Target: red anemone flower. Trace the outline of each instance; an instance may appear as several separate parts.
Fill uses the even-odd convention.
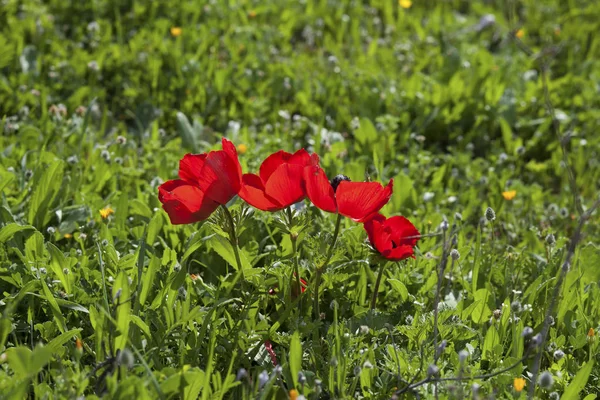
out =
[[[188,224],[206,219],[220,205],[225,204],[235,196],[240,191],[242,171],[234,144],[223,137],[222,142],[223,150],[200,154],[186,154],[180,161],[179,175],[180,179],[167,181],[159,187],[159,199],[173,224]]]
[[[324,211],[334,213],[338,213],[359,222],[363,222],[376,213],[388,202],[391,197],[393,189],[393,180],[389,181],[388,185],[384,186],[377,182],[351,182],[348,177],[341,175],[336,176],[330,184],[324,171],[317,164],[304,169],[304,179],[307,196],[314,205]]]
[[[159,187],[159,199],[163,205],[163,207],[169,216],[172,224],[188,224],[204,220],[210,216],[220,204],[210,199],[196,186],[184,180],[178,180],[171,180],[166,182]]]
[[[302,149],[293,154],[283,151],[279,151],[266,158],[260,166],[259,175],[253,174],[244,174],[242,178],[242,185],[239,196],[249,204],[263,211],[277,211],[285,208],[304,199],[306,195],[303,183],[303,169],[310,165],[318,165],[319,160],[316,154],[310,155],[306,150]]]
[[[292,299],[294,299],[298,297],[298,291],[295,278],[296,277],[296,273],[294,272],[291,290],[291,295]],[[305,292],[308,286],[308,282],[305,279],[301,278],[298,280],[300,280],[301,293]],[[273,288],[269,289],[268,292],[269,295],[273,295],[277,294],[277,290],[278,286],[276,283]]]
[[[375,216],[364,223],[364,227],[367,232],[370,241],[374,248],[385,258],[389,260],[398,261],[414,256],[414,247],[420,237],[420,233],[412,223],[404,217],[400,216],[396,216],[386,219],[382,214],[376,214]]]

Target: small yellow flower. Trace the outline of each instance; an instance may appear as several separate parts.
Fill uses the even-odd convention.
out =
[[[248,13],[248,17],[252,19],[256,17],[257,15],[256,11],[254,10],[250,10]]]
[[[191,275],[190,273],[190,278],[192,281],[196,281],[198,278],[198,276],[197,275],[192,273]]]
[[[296,400],[298,398],[299,394],[299,392],[295,389],[291,389],[289,392],[289,394],[290,400]]]
[[[111,214],[114,214],[114,210],[109,206],[106,206],[106,207],[100,210],[99,209],[100,214],[103,219],[107,219]]]
[[[560,27],[556,27],[554,30],[554,35],[558,37],[558,35],[559,37],[561,33],[561,29]]]
[[[399,6],[405,9],[407,9],[411,7],[412,5],[412,1],[410,0],[399,0]]]
[[[248,148],[248,146],[244,144],[241,144],[237,146],[237,149],[240,154],[245,154],[247,152]]]
[[[594,328],[590,328],[587,335],[589,339],[594,338],[595,334]]]
[[[515,378],[513,382],[513,385],[516,392],[520,392],[524,389],[526,382],[524,378]]]
[[[511,191],[506,191],[502,192],[502,195],[504,199],[509,201],[515,198],[516,194],[517,194],[516,190],[509,190]]]
[[[170,32],[173,37],[179,37],[182,33],[182,29],[183,28],[174,26],[170,28]]]
[[[65,235],[64,233],[64,238],[67,239],[69,239],[73,237],[74,236],[70,233],[66,233]]]
[[[525,31],[522,29],[520,29],[516,31],[515,36],[520,39],[522,39],[525,35]]]

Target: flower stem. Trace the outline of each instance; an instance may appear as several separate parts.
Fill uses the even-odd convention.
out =
[[[230,242],[232,246],[236,260],[238,271],[242,271],[243,269],[239,252],[238,238],[237,238],[234,220],[229,210],[225,205],[221,205],[222,210],[223,210],[230,225],[229,234]]]
[[[382,280],[383,273],[386,263],[382,264],[378,273],[371,301],[371,310],[375,310],[377,301],[379,288]]]
[[[320,319],[319,298],[319,291],[321,276],[324,270],[328,264],[333,254],[333,250],[337,241],[343,216],[340,214],[338,214],[335,227],[333,238],[328,251],[325,262],[321,266],[316,269],[314,287],[314,306],[315,318],[317,321]]]
[[[299,297],[299,306],[300,314],[302,311],[302,290],[299,271],[297,251],[297,240],[298,236],[297,233],[292,231],[293,226],[293,212],[291,206],[286,209],[288,216],[289,221],[290,238],[292,245],[292,257],[294,261],[294,266],[295,282],[297,290],[297,294]]]

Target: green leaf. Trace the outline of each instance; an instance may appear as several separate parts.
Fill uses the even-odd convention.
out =
[[[293,381],[294,381],[294,387],[298,388],[298,374],[301,370],[302,364],[302,346],[299,333],[297,330],[292,336],[290,344],[289,357],[289,366]]]
[[[55,320],[56,320],[59,329],[63,334],[67,331],[66,327],[66,323],[58,304],[52,293],[50,291],[45,281],[41,279],[43,292],[45,298],[48,302]]]
[[[513,154],[514,150],[513,135],[512,130],[508,122],[503,118],[499,118],[500,128],[505,149],[507,154]]]
[[[12,331],[12,324],[9,318],[4,317],[0,317],[0,348],[4,348],[5,343],[8,336]]]
[[[14,43],[12,43],[8,40],[2,35],[0,35],[0,69],[10,66],[13,61],[15,53],[15,48]]]
[[[50,260],[49,265],[50,269],[54,272],[62,284],[66,293],[69,294],[72,292],[71,284],[66,275],[64,274],[63,269],[67,267],[67,260],[61,250],[51,243],[46,243],[46,247],[50,255]]]
[[[494,352],[494,347],[500,343],[500,338],[496,327],[492,325],[489,328],[487,332],[483,343],[482,354],[482,360],[490,360]]]
[[[35,185],[33,194],[31,198],[28,216],[28,222],[40,230],[44,226],[50,221],[50,215],[49,211],[54,201],[56,196],[60,190],[63,178],[63,162],[59,160],[50,164],[45,170]]]
[[[360,118],[360,124],[359,128],[355,132],[355,138],[359,143],[363,145],[374,142],[378,137],[377,131],[374,125],[369,118]]]
[[[142,279],[142,284],[140,293],[139,298],[140,305],[143,305],[145,303],[150,290],[154,285],[154,280],[157,272],[160,267],[161,261],[158,257],[152,255],[148,266],[146,271],[140,279]]]
[[[409,296],[409,294],[408,290],[404,284],[400,281],[396,279],[388,279],[387,282],[392,286],[394,290],[398,292],[403,302],[407,301]]]
[[[594,361],[593,360],[586,363],[577,373],[565,390],[560,400],[575,400],[579,399],[579,394],[587,384],[591,372],[594,365]]]
[[[118,334],[115,336],[114,343],[114,349],[124,349],[127,343],[129,331],[129,325],[131,317],[131,302],[129,297],[131,292],[127,274],[123,271],[120,271],[115,280],[112,290],[112,296],[116,309],[116,318]]]
[[[19,225],[15,223],[9,223],[0,230],[0,243],[4,243],[9,240],[18,232],[31,230],[35,230],[34,226],[28,225]]]
[[[206,243],[211,248],[228,263],[237,270],[238,267],[233,248],[229,241],[225,238],[216,234],[209,237]],[[240,251],[240,260],[242,265],[242,269],[251,269],[251,264],[245,255],[244,252]]]
[[[55,352],[66,343],[81,332],[82,328],[76,328],[63,333],[52,340],[45,346],[54,353]]]
[[[187,148],[193,151],[198,151],[198,137],[197,133],[191,125],[187,117],[181,112],[177,112],[176,117],[177,126],[179,135],[182,139],[183,145]]]
[[[7,349],[5,353],[10,367],[19,379],[28,378],[40,372],[43,367],[51,360],[53,351],[49,348],[44,346],[38,346],[32,352],[29,348],[22,346]]]
[[[475,292],[474,298],[475,302],[478,302],[477,306],[472,310],[471,317],[474,322],[479,324],[487,321],[490,317],[492,312],[488,304],[491,299],[491,293],[486,289],[480,289]]]

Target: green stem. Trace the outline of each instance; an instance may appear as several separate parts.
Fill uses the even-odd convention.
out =
[[[333,250],[337,241],[343,216],[340,214],[338,214],[335,227],[333,238],[327,253],[326,259],[322,266],[317,268],[315,276],[314,289],[314,304],[315,318],[317,321],[320,319],[319,298],[319,290],[321,277],[324,270],[328,264],[333,254]]]
[[[292,244],[292,257],[294,261],[294,266],[295,282],[297,290],[297,294],[299,297],[299,308],[301,314],[302,312],[302,290],[299,271],[297,252],[297,240],[298,236],[297,233],[293,232],[292,229],[294,225],[293,222],[293,213],[290,205],[286,210],[288,215],[289,221],[290,239]]]
[[[378,293],[382,278],[384,269],[386,264],[384,262],[383,266],[382,264],[378,273],[371,301],[371,310],[375,310],[378,296]]]
[[[243,269],[239,252],[238,238],[237,238],[234,220],[230,212],[225,205],[220,205],[223,211],[227,218],[231,228],[229,231],[230,242],[232,246],[236,260],[238,271],[242,271]]]

